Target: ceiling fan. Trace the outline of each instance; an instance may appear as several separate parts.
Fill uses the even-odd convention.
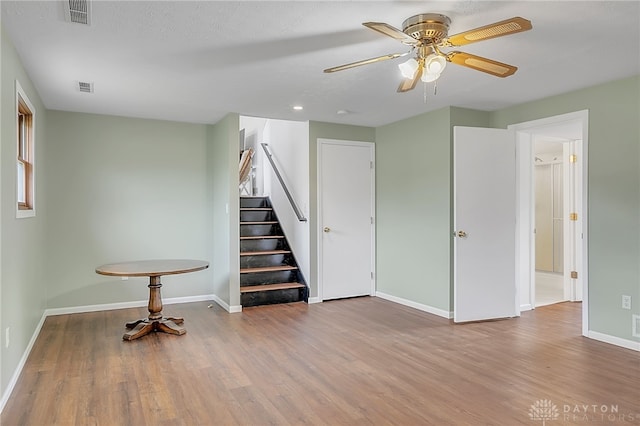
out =
[[[474,69],[499,77],[506,77],[516,73],[517,67],[486,58],[459,51],[444,52],[440,49],[460,46],[480,41],[526,31],[532,28],[531,22],[521,17],[515,17],[454,35],[448,37],[448,31],[451,20],[445,15],[433,13],[414,15],[403,22],[402,31],[388,24],[380,22],[366,22],[362,24],[373,30],[397,40],[406,45],[411,46],[411,52],[389,54],[325,69],[324,73],[330,73],[386,60],[394,59],[415,52],[415,56],[398,66],[405,78],[398,87],[398,92],[404,92],[414,89],[419,79],[426,83],[436,81],[448,62]]]

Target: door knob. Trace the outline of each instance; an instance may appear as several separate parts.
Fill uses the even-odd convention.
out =
[[[467,233],[465,231],[461,230],[457,232],[457,236],[460,238],[465,238],[467,237]]]
[[[324,227],[323,231],[326,233],[330,232],[331,229],[328,227]]]

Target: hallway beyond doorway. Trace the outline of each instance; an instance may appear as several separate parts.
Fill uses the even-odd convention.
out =
[[[563,275],[559,273],[555,273],[540,271],[535,271],[535,306],[539,307],[566,301],[564,297],[563,280]]]

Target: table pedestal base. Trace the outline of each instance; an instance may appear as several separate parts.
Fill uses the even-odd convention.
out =
[[[130,330],[123,335],[123,340],[134,340],[155,331],[178,335],[182,335],[186,333],[186,329],[181,325],[185,322],[183,318],[175,317],[163,317],[153,320],[147,318],[127,323],[126,326]]]
[[[150,276],[150,282],[148,286],[150,290],[148,308],[149,314],[148,318],[126,323],[126,327],[130,330],[123,335],[123,340],[134,340],[155,331],[178,335],[183,335],[187,332],[183,326],[184,319],[180,317],[162,317],[162,302],[160,290],[162,286],[160,280],[160,276]]]

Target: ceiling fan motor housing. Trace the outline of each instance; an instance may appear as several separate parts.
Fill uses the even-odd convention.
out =
[[[405,20],[402,25],[404,33],[427,44],[437,44],[443,39],[447,37],[450,23],[450,18],[442,14],[428,13],[413,16]]]

